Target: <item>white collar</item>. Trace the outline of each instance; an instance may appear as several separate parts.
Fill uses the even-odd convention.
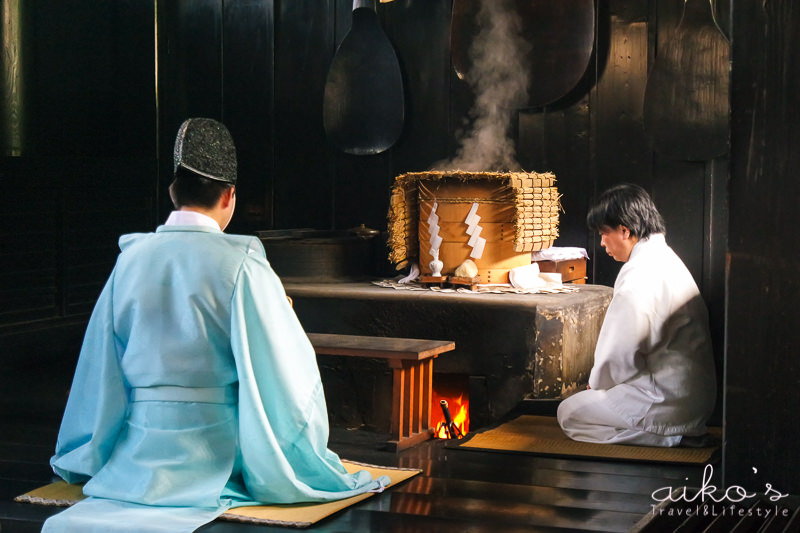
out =
[[[631,252],[631,255],[628,262],[644,250],[656,247],[666,245],[665,236],[663,233],[653,233],[648,237],[637,242],[634,246]]]
[[[195,211],[172,211],[169,216],[164,225],[169,226],[204,226],[219,230],[221,229],[218,223],[211,217]]]

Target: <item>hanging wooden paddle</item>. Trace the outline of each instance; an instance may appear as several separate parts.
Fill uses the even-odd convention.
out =
[[[404,120],[404,98],[402,77],[397,56],[378,19],[375,9],[375,0],[354,0],[352,26],[335,53],[328,74],[324,90],[323,119],[326,134],[331,143],[344,152],[357,155],[376,154],[384,151],[394,144],[402,132]]]
[[[450,50],[452,66],[459,79],[465,80],[470,67],[469,49],[474,38],[479,31],[475,20],[479,6],[476,0],[453,0],[452,5],[450,32]]]
[[[683,13],[674,35],[657,54],[654,65],[648,79],[645,92],[643,113],[645,130],[650,138],[655,151],[670,158],[693,161],[713,159],[726,153],[728,149],[729,127],[729,96],[730,50],[729,42],[717,24],[714,15],[712,0],[685,0]]]
[[[522,35],[531,46],[525,61],[529,69],[529,92],[528,107],[539,107],[556,101],[571,91],[583,77],[591,59],[595,34],[595,17],[594,0],[511,0],[509,5],[521,19]],[[450,40],[452,65],[459,78],[470,81],[471,62],[469,49],[479,32],[481,23],[478,19],[481,2],[498,0],[453,0]]]

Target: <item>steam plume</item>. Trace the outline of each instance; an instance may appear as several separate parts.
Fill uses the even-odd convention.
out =
[[[516,159],[514,140],[510,137],[512,120],[516,109],[525,105],[529,86],[528,71],[525,59],[532,46],[521,36],[522,24],[515,7],[514,0],[482,0],[477,19],[479,31],[469,50],[471,65],[466,78],[475,95],[475,101],[469,113],[472,128],[460,138],[456,155],[451,161],[440,161],[433,166],[439,170],[455,169],[469,171],[484,171],[519,170],[520,166]]]

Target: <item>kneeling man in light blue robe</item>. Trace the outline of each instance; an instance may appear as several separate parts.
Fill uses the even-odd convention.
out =
[[[87,482],[82,490],[89,498],[48,519],[42,531],[131,531],[191,532],[234,506],[330,501],[380,489],[390,481],[385,477],[373,480],[367,471],[348,475],[336,454],[328,449],[328,418],[315,353],[265,255],[261,242],[255,237],[223,234],[235,208],[236,154],[228,129],[212,119],[188,119],[180,128],[175,147],[175,180],[169,190],[177,209],[155,233],[126,235],[120,239],[121,253],[91,315],[51,464],[55,472],[69,483]]]

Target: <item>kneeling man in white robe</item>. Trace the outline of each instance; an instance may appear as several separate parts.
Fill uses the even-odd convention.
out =
[[[588,213],[587,224],[601,235],[601,244],[614,259],[624,263],[615,282],[614,293],[599,335],[588,388],[564,400],[558,408],[558,420],[565,433],[576,441],[658,446],[696,445],[706,433],[706,423],[714,408],[716,396],[716,377],[709,330],[707,310],[694,280],[682,261],[666,243],[663,219],[645,190],[638,186],[626,184],[614,187],[602,194],[598,202]]]

